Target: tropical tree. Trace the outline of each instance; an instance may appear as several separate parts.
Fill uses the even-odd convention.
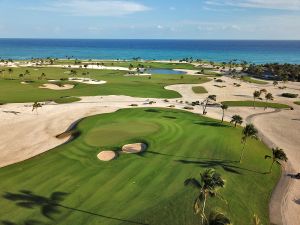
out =
[[[278,147],[276,148],[272,148],[272,156],[268,155],[265,156],[265,159],[271,159],[272,161],[269,171],[269,173],[271,173],[273,168],[273,166],[275,162],[280,165],[281,165],[280,161],[285,161],[285,163],[288,159],[284,151],[282,150],[284,149],[279,149]]]
[[[186,180],[185,179],[184,185],[187,186],[189,185],[197,189],[199,192],[194,202],[194,210],[195,214],[197,214],[201,213],[202,223],[203,225],[204,221],[208,223],[208,221],[205,215],[206,202],[208,197],[211,197],[220,196],[218,193],[218,188],[224,187],[225,183],[220,174],[216,173],[214,169],[208,169],[201,173],[200,174],[200,181],[195,178],[190,178]]]
[[[266,101],[266,105],[265,109],[269,107],[267,105],[268,101],[273,101],[274,99],[273,95],[271,94],[273,93],[267,93],[265,96]]]
[[[204,224],[207,225],[229,225],[231,223],[230,219],[226,217],[223,213],[217,212],[213,212],[209,215],[207,223]]]
[[[8,72],[10,76],[10,79],[12,79],[12,76],[13,70],[14,69],[10,68],[9,67]]]
[[[229,109],[228,108],[228,105],[224,104],[221,105],[222,113],[222,122],[223,124],[225,114],[225,110]]]
[[[203,115],[206,115],[207,113],[206,109],[208,104],[212,102],[215,102],[216,100],[216,95],[210,95],[202,102],[203,110]]]
[[[243,133],[242,140],[243,147],[242,149],[239,162],[241,163],[243,159],[245,147],[246,145],[246,143],[249,138],[254,139],[258,139],[258,132],[256,128],[255,128],[253,124],[247,124],[245,128],[243,130],[242,135]]]
[[[236,128],[237,124],[241,125],[243,122],[243,118],[239,115],[233,115],[231,120],[230,123],[233,123],[235,126]]]
[[[254,101],[253,102],[253,106],[255,110],[255,103],[256,99],[260,97],[261,93],[260,91],[254,91],[253,96]]]
[[[34,102],[34,104],[32,106],[32,112],[35,111],[36,111],[36,114],[38,114],[38,108],[42,108],[42,104],[38,102]]]

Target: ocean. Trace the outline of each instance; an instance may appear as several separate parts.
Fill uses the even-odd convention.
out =
[[[267,63],[287,63],[300,64],[300,41],[278,41],[214,40],[113,40],[71,39],[0,39],[0,59],[14,59],[14,60],[51,57],[56,58],[74,57],[80,59],[130,59],[137,57],[148,60],[159,60],[180,59],[188,57],[205,60],[221,62],[236,59],[258,64]]]

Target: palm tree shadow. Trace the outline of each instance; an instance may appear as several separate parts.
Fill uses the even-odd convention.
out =
[[[195,124],[205,126],[220,127],[232,127],[230,126],[225,124],[219,123],[221,122],[206,121],[199,121],[194,123]]]
[[[235,165],[237,162],[238,161],[226,160],[219,160],[214,159],[214,160],[197,161],[181,160],[177,160],[175,161],[184,164],[194,164],[204,168],[212,168],[221,167],[224,171],[241,175],[242,174],[242,170],[256,173],[260,174],[264,174],[264,173],[257,171],[245,168]]]
[[[115,217],[112,217],[99,214],[71,207],[61,204],[61,203],[65,198],[68,194],[63,192],[53,192],[50,197],[46,197],[39,195],[33,193],[33,192],[26,190],[22,190],[18,193],[14,193],[6,192],[2,197],[6,199],[15,202],[17,206],[29,209],[40,208],[41,214],[51,220],[54,220],[54,215],[60,213],[60,209],[66,209],[99,217],[112,220],[116,220],[122,222],[126,222],[131,224],[135,224],[148,225],[140,222],[132,221]],[[8,221],[0,221],[6,225],[13,225],[15,224]],[[31,223],[26,222],[29,225],[35,225],[35,221],[31,221]]]
[[[22,225],[43,225],[46,223],[40,222],[42,221],[32,220],[27,220],[23,222]],[[19,225],[19,224],[6,220],[2,220],[1,223],[3,225]]]

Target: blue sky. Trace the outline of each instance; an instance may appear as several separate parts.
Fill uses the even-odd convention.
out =
[[[55,0],[0,0],[0,37],[33,38],[139,38],[150,39],[154,38],[161,39],[169,38],[176,39],[295,39],[300,40],[300,0],[181,0]]]

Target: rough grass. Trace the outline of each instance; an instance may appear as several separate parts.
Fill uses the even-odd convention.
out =
[[[197,94],[201,94],[208,93],[208,92],[204,87],[200,86],[195,86],[197,87],[192,87],[193,92]]]
[[[268,82],[261,80],[255,79],[251,77],[247,76],[243,76],[242,75],[241,80],[251,83],[260,84],[264,85],[262,84],[268,84]]]
[[[290,108],[290,106],[285,104],[266,102],[259,101],[255,101],[255,107],[266,107],[279,109]],[[225,101],[221,103],[224,104],[225,104],[231,107],[253,107],[254,103],[254,101]]]
[[[164,225],[168,224],[177,225],[189,224],[200,225],[201,220],[199,216],[194,215],[192,207],[194,198],[196,194],[195,190],[183,185],[185,179],[192,177],[199,177],[200,172],[213,167],[219,172],[226,181],[226,187],[219,192],[228,202],[228,206],[222,201],[217,199],[209,200],[207,211],[216,208],[225,213],[231,218],[233,224],[248,225],[252,223],[252,217],[254,213],[260,217],[263,224],[268,224],[268,203],[272,190],[280,175],[280,167],[275,165],[273,173],[269,175],[263,174],[270,167],[270,162],[264,159],[265,154],[270,154],[270,150],[258,140],[251,140],[247,143],[244,162],[240,164],[233,161],[238,160],[241,148],[241,128],[235,128],[228,124],[183,111],[155,109],[126,109],[114,113],[90,117],[81,121],[76,128],[81,135],[72,141],[27,161],[0,169],[0,206],[0,219],[8,224],[28,224],[33,221],[39,224],[57,225],[82,224],[97,225],[101,224],[110,225],[120,225],[147,224]],[[147,143],[149,147],[146,152],[140,155],[132,155],[122,154],[115,160],[111,162],[102,162],[97,159],[97,155],[100,151],[109,149],[117,150],[124,144],[140,141]],[[104,137],[113,136],[115,140],[106,142]],[[116,131],[116,126],[125,134],[120,136]],[[99,138],[105,141],[102,144]]]
[[[43,84],[48,83],[46,80],[37,80],[41,73],[45,73],[48,80],[65,80],[70,77],[69,72],[71,70],[59,68],[39,68],[37,69],[29,68],[30,74],[25,76],[24,80],[33,80],[34,82],[27,84],[22,84],[17,75],[24,72],[26,68],[14,68],[12,76],[13,80],[8,80],[8,74],[4,73],[0,80],[0,102],[4,103],[17,102],[28,102],[53,100],[58,99],[63,96],[72,96],[76,97],[85,96],[110,95],[124,95],[136,97],[159,98],[175,98],[182,97],[177,92],[164,89],[165,86],[176,84],[200,84],[209,81],[209,78],[185,75],[184,74],[182,80],[181,76],[163,75],[153,75],[151,80],[150,78],[141,76],[123,76],[127,73],[123,71],[97,70],[76,69],[77,73],[75,76],[80,77],[85,77],[82,73],[89,72],[89,77],[93,79],[107,81],[107,83],[102,85],[91,85],[74,82],[75,86],[73,89],[56,91],[56,90],[43,89],[37,88]],[[61,84],[70,83],[70,81],[60,81]]]
[[[296,102],[293,103],[299,105],[300,105],[300,101],[296,101]]]

